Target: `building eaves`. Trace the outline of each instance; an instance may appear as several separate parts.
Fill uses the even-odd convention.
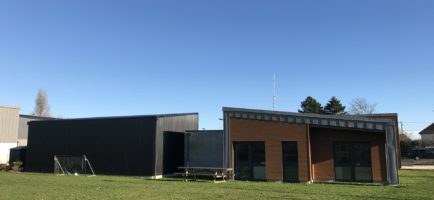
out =
[[[197,112],[194,112],[190,113],[182,113],[162,114],[158,114],[144,115],[140,115],[120,116],[114,116],[98,117],[80,118],[60,119],[56,118],[55,120],[45,120],[31,121],[28,123],[33,123],[49,121],[80,121],[95,120],[114,119],[121,119],[140,118],[148,118],[152,117],[159,118],[168,117],[181,116],[194,115],[198,115],[198,113]]]
[[[375,131],[384,131],[387,125],[396,126],[392,120],[386,119],[369,118],[360,116],[348,115],[327,115],[321,114],[303,113],[287,112],[241,108],[223,107],[223,109],[225,116],[245,119],[260,120],[270,121],[291,123],[298,124],[307,124],[318,127],[340,128],[361,129]]]
[[[22,118],[32,119],[43,120],[47,119],[48,120],[58,119],[60,118],[49,117],[45,117],[30,115],[20,114],[19,117]]]
[[[19,109],[17,110],[21,109],[19,107],[9,106],[4,106],[0,105],[0,108],[4,108],[13,109]]]

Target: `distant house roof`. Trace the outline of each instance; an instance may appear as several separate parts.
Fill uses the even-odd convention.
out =
[[[422,135],[423,134],[434,134],[434,123],[433,123],[427,127],[420,132],[418,133]]]

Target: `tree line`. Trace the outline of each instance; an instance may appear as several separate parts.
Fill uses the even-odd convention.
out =
[[[359,98],[353,99],[350,103],[348,112],[345,110],[346,108],[336,96],[332,96],[325,106],[322,106],[320,102],[318,102],[313,96],[309,96],[301,102],[301,107],[297,112],[304,113],[312,113],[323,114],[336,115],[359,114],[371,114],[376,112],[376,103],[369,103],[365,98]]]

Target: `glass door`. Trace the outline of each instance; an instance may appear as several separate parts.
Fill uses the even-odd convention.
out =
[[[235,178],[239,180],[249,180],[253,177],[251,177],[252,171],[250,162],[249,147],[248,143],[238,142],[240,143],[234,143],[234,148],[235,174]]]
[[[370,145],[369,143],[351,142],[335,142],[334,145],[334,160],[335,180],[340,181],[348,181],[371,182],[372,180],[372,173],[371,160]]]
[[[234,142],[235,178],[239,180],[266,180],[265,171],[265,146],[264,142]]]
[[[298,176],[298,155],[297,142],[293,141],[294,142],[282,142],[282,155],[283,175],[283,181],[288,182],[294,182],[299,181]]]
[[[354,143],[353,146],[353,162],[354,170],[353,168],[354,174],[354,179],[357,181],[367,182],[371,182],[372,180],[372,174],[371,159],[370,144],[368,143]]]

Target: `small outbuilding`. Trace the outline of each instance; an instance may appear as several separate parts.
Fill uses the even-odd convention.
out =
[[[185,138],[185,153],[184,162],[186,167],[188,167],[223,168],[225,167],[223,161],[225,157],[223,148],[224,148],[224,130],[201,130],[199,131],[187,131]]]
[[[170,114],[92,118],[70,119],[48,120],[30,121],[26,164],[25,171],[38,172],[53,172],[54,166],[54,155],[68,155],[77,156],[86,155],[97,174],[146,176],[153,178],[158,178],[165,174],[170,174],[175,172],[178,166],[184,166],[184,135],[186,130],[198,130],[198,113],[182,113],[180,114]]]
[[[27,146],[19,146],[17,147],[11,148],[10,151],[9,164],[12,165],[14,161],[15,162],[22,162],[24,168],[25,165],[26,157]]]

